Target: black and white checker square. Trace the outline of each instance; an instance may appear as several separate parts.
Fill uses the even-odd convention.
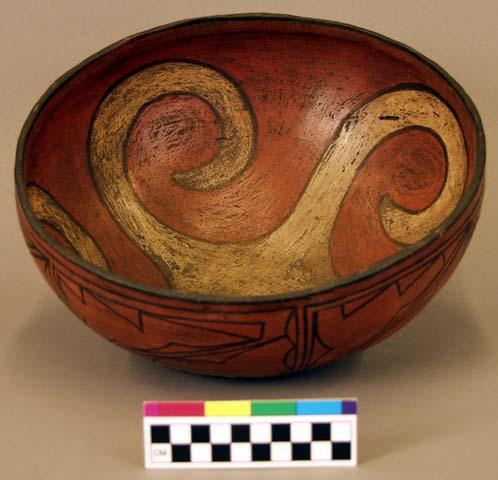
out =
[[[233,464],[274,464],[348,461],[352,460],[352,424],[348,421],[301,420],[287,421],[280,421],[272,419],[272,421],[225,422],[221,421],[210,423],[172,423],[168,425],[150,425],[150,441],[152,445],[152,461],[176,464]]]

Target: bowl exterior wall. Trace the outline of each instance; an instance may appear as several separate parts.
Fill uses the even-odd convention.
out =
[[[389,336],[404,325],[423,308],[448,279],[464,254],[478,220],[483,192],[483,183],[472,201],[451,226],[433,241],[411,255],[374,274],[328,290],[287,300],[229,302],[217,301],[192,301],[145,288],[141,290],[108,279],[83,268],[55,249],[29,223],[22,208],[18,205],[19,218],[25,240],[34,260],[47,282],[63,302],[87,325],[109,341],[139,355],[172,367],[196,373],[232,377],[262,377],[292,374],[330,363],[365,349]]]

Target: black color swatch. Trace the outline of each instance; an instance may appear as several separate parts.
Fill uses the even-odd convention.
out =
[[[190,445],[172,445],[172,461],[175,462],[190,462]]]
[[[330,441],[331,437],[331,430],[330,423],[312,423],[312,441]]]
[[[233,424],[231,429],[232,437],[232,442],[249,442],[250,440],[250,428],[248,424]]]
[[[167,424],[166,426],[162,425],[152,425],[151,428],[151,442],[154,443],[169,443],[170,439],[170,434],[169,427]]]
[[[230,454],[230,445],[220,444],[218,445],[212,445],[212,461],[215,462],[229,462],[231,457]]]
[[[351,460],[351,446],[350,442],[334,442],[332,445],[332,460]]]
[[[272,441],[290,441],[290,424],[272,424]]]
[[[210,425],[191,425],[191,437],[193,443],[206,443],[210,442]]]
[[[292,446],[292,460],[311,460],[310,444],[311,443],[293,443]]]
[[[271,457],[270,454],[270,444],[253,444],[252,447],[252,460],[255,461],[269,461]]]

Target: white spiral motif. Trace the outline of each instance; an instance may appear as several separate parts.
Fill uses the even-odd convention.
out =
[[[101,103],[92,126],[90,146],[90,166],[96,186],[105,204],[117,222],[129,236],[158,265],[176,290],[218,295],[269,295],[301,290],[328,283],[337,278],[329,254],[330,236],[343,199],[350,187],[361,164],[384,138],[406,128],[418,127],[430,130],[440,138],[446,152],[447,168],[445,183],[439,196],[430,206],[419,212],[408,212],[386,197],[381,207],[381,219],[386,232],[392,239],[405,244],[414,244],[439,226],[455,208],[463,192],[467,171],[467,158],[463,136],[457,120],[449,108],[436,96],[426,91],[414,89],[401,89],[381,94],[350,114],[330,141],[302,194],[285,220],[270,233],[248,241],[221,244],[197,239],[181,233],[160,222],[139,203],[126,176],[124,145],[128,129],[142,106],[156,98],[169,93],[188,93],[200,96],[216,110],[227,142],[213,161],[193,170],[175,173],[173,181],[187,189],[204,190],[222,187],[237,178],[250,164],[255,130],[250,110],[235,85],[224,76],[208,67],[182,62],[169,62],[148,68],[124,80]]]

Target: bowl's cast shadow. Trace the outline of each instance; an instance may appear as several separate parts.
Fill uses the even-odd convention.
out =
[[[486,356],[486,342],[470,311],[460,302],[450,302],[448,298],[458,298],[457,290],[450,296],[446,288],[446,295],[440,295],[404,329],[383,342],[365,352],[336,363],[297,375],[267,379],[228,379],[190,374],[174,370],[128,353],[102,340],[78,324],[74,316],[53,297],[43,304],[27,327],[22,329],[7,356],[8,366],[20,378],[29,377],[35,369],[38,380],[49,387],[40,391],[40,395],[52,395],[50,385],[68,378],[66,393],[81,401],[85,385],[94,391],[104,388],[115,371],[121,375],[129,374],[130,395],[129,401],[138,403],[147,399],[181,399],[288,398],[358,396],[360,404],[360,462],[364,463],[399,449],[411,446],[445,434],[455,427],[454,417],[455,411],[447,404],[444,411],[433,409],[426,419],[412,421],[408,411],[402,423],[389,417],[389,410],[403,414],[404,404],[411,405],[413,397],[419,395],[416,383],[438,385],[437,379],[458,376],[463,384]],[[393,424],[380,429],[379,420]],[[104,395],[103,402],[114,402],[113,398]],[[439,392],[437,385],[431,393],[436,398]],[[421,402],[426,401],[429,395],[426,391]],[[442,382],[440,388],[444,389],[449,382]]]

